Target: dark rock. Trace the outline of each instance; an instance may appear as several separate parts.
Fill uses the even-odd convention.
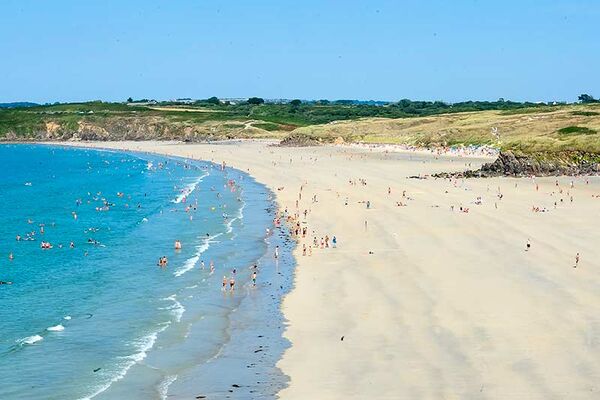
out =
[[[302,147],[317,146],[321,144],[321,141],[310,136],[302,134],[296,133],[292,133],[282,140],[280,142],[278,146],[283,147]]]
[[[515,177],[532,176],[587,175],[598,175],[600,172],[600,165],[598,162],[589,160],[586,155],[570,154],[563,155],[563,157],[557,156],[549,158],[544,155],[533,155],[516,154],[510,151],[502,151],[494,162],[485,164],[479,170],[469,170],[462,172],[433,174],[434,178],[463,178],[486,177],[511,176]]]

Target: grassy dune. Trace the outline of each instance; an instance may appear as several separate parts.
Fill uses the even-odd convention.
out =
[[[429,146],[468,144],[488,144],[504,150],[516,150],[528,153],[535,152],[550,152],[579,151],[600,154],[600,104],[592,105],[576,105],[503,111],[489,111],[471,112],[422,117],[399,119],[372,118],[353,121],[341,121],[299,128],[295,132],[330,142],[341,137],[347,142],[390,143]]]
[[[281,139],[287,137],[316,139],[321,142],[330,142],[342,139],[347,142],[384,143],[435,146],[485,144],[508,150],[539,154],[582,153],[600,155],[600,104],[547,106],[522,103],[465,103],[458,108],[436,103],[407,103],[407,107],[396,106],[382,107],[363,105],[303,105],[299,107],[275,104],[255,106],[245,105],[132,105],[117,103],[89,102],[0,110],[0,138],[12,140],[67,140],[71,139],[116,140],[168,139],[193,140],[240,138],[270,138]],[[499,107],[495,110],[459,112],[474,107]],[[405,114],[412,109],[416,115]],[[362,114],[376,117],[360,118]],[[421,104],[423,108],[415,108],[415,104]]]

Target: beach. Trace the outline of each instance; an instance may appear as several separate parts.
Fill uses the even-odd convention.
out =
[[[214,144],[188,144],[173,142],[68,142],[69,145],[132,150],[211,161],[244,171],[272,190],[280,209],[300,214],[299,223],[308,230],[305,238],[300,237],[294,251],[295,262],[294,285],[281,304],[286,324],[284,335],[291,344],[277,365],[290,381],[278,394],[281,399],[506,399],[592,399],[600,389],[600,251],[596,239],[600,220],[600,179],[579,177],[459,179],[409,179],[443,171],[459,171],[491,161],[491,157],[435,155],[409,151],[387,152],[381,149],[338,146],[295,148],[271,147],[270,141],[239,141]],[[321,248],[320,239],[336,237],[337,247]],[[303,246],[311,246],[312,255],[303,255]]]

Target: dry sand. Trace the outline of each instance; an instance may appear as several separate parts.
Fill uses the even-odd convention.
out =
[[[261,142],[210,145],[145,142],[81,144],[147,151],[211,160],[247,171],[275,191],[279,205],[294,212],[300,186],[304,184],[299,209],[308,209],[307,226],[319,237],[336,235],[338,249],[315,249],[312,256],[302,256],[302,242],[296,249],[297,264],[294,288],[284,301],[283,311],[290,324],[285,334],[292,344],[278,365],[292,380],[279,396],[284,399],[600,399],[600,248],[599,244],[600,198],[600,178],[577,178],[570,189],[571,178],[560,178],[560,189],[553,178],[537,179],[539,190],[531,179],[475,179],[462,181],[406,179],[410,175],[465,168],[466,161],[477,165],[484,160],[452,158],[436,159],[430,155],[404,153],[389,154],[349,147],[272,148]],[[367,185],[349,185],[349,179],[366,178]],[[579,267],[573,269],[576,252],[582,253]],[[531,212],[533,206],[546,207],[548,212]],[[469,213],[458,212],[461,205],[470,209]],[[524,251],[529,237],[533,249]],[[371,200],[371,210],[360,201]],[[472,204],[481,195],[482,205]],[[396,207],[397,200],[408,206]],[[310,201],[316,193],[318,203]]]

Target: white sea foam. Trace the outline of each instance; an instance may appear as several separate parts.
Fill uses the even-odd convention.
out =
[[[184,188],[178,196],[173,200],[171,200],[172,202],[177,204],[180,203],[194,191],[199,183],[201,183],[205,177],[209,175],[208,172],[199,177],[193,182],[185,186]]]
[[[180,322],[183,315],[185,311],[185,307],[177,300],[177,296],[174,294],[172,295],[167,297],[160,300],[168,301],[172,301],[174,303],[170,306],[163,309],[165,309],[170,310],[172,314],[175,318],[176,322]]]
[[[43,340],[43,337],[39,335],[31,335],[33,336],[26,337],[22,339],[19,339],[17,342],[22,345],[31,345],[40,341]]]
[[[114,383],[121,380],[132,366],[140,362],[146,358],[148,352],[154,345],[158,336],[158,334],[167,329],[171,322],[167,322],[154,332],[133,342],[132,345],[136,348],[136,353],[121,358],[122,362],[117,372],[113,376],[109,377],[108,381],[100,384],[91,395],[82,398],[79,400],[89,400],[95,397],[105,391]]]
[[[173,275],[176,277],[178,277],[193,269],[199,260],[201,255],[209,248],[211,243],[215,243],[214,238],[219,237],[221,233],[218,234],[211,237],[204,238],[201,244],[196,247],[196,251],[195,255],[185,261],[181,268],[176,270]]]
[[[58,325],[49,327],[45,330],[50,331],[63,331],[65,329],[63,325],[59,324]]]
[[[63,319],[66,320],[71,320],[71,316],[67,315],[68,316],[64,316]]]
[[[167,399],[168,389],[171,384],[177,380],[178,376],[176,375],[171,375],[167,376],[162,380],[158,386],[158,390],[160,397],[162,400],[166,400]]]
[[[194,268],[200,257],[197,253],[196,255],[186,260],[182,267],[175,271],[173,275],[176,277],[178,277],[184,274]]]

